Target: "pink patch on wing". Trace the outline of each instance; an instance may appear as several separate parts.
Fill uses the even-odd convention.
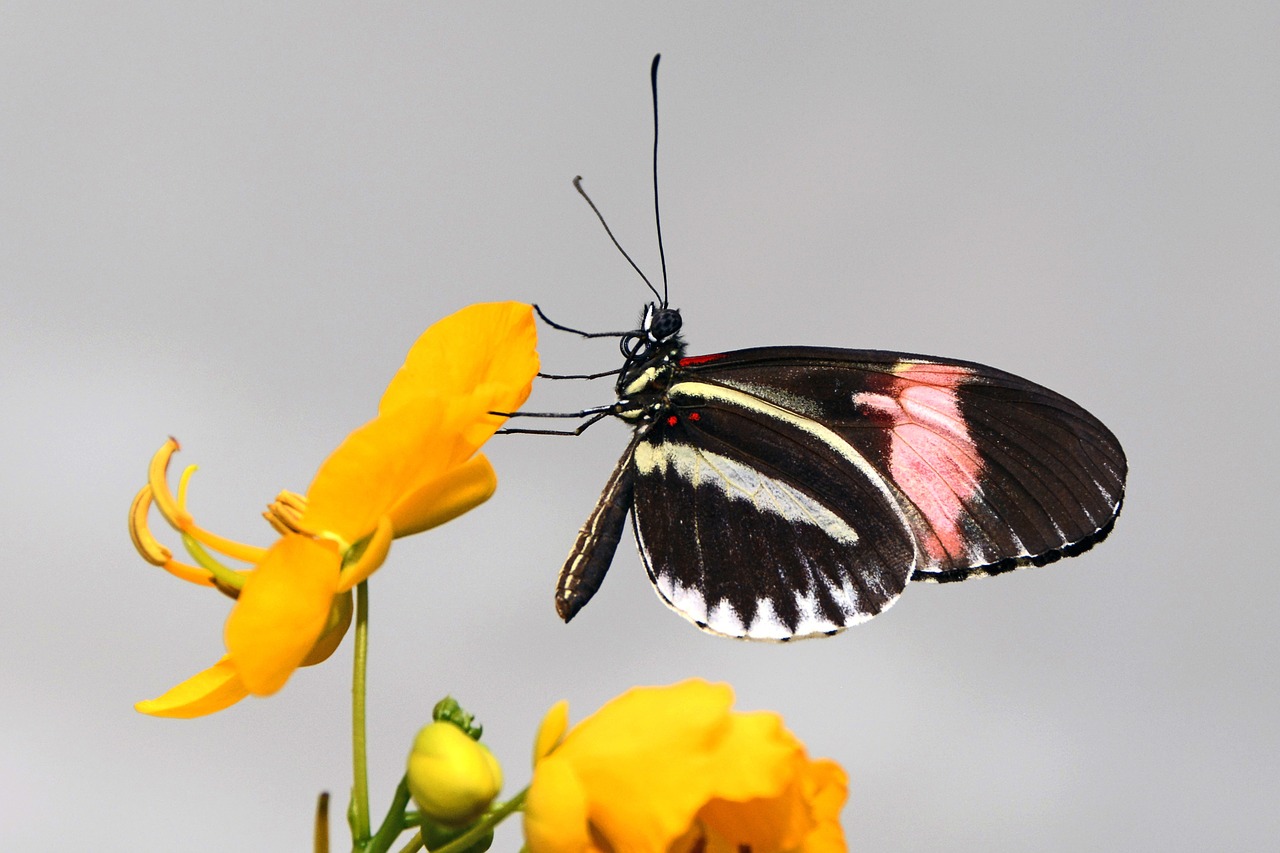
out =
[[[891,433],[889,469],[895,483],[917,507],[937,536],[925,541],[925,547],[932,560],[941,561],[964,557],[966,538],[959,522],[966,512],[964,502],[978,491],[982,463],[959,407],[956,390],[971,374],[967,369],[950,365],[905,363],[895,367],[895,376],[887,393],[863,393],[856,395],[855,402],[884,418]]]

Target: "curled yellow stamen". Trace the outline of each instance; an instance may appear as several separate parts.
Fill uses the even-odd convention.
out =
[[[266,549],[245,544],[216,535],[198,526],[186,508],[186,498],[190,479],[196,470],[196,466],[188,466],[180,476],[178,493],[176,497],[169,488],[167,480],[167,471],[170,460],[180,447],[177,440],[170,437],[153,457],[149,466],[148,481],[156,507],[173,528],[211,549],[234,559],[249,563],[258,563],[266,553]]]
[[[172,552],[158,541],[150,531],[147,520],[153,497],[151,486],[144,486],[135,498],[130,508],[129,527],[131,538],[139,554],[147,561],[162,568],[183,580],[205,586],[213,585],[210,573],[206,570],[179,562],[172,559]]]
[[[149,530],[147,519],[153,499],[150,485],[143,487],[135,497],[129,510],[129,532],[134,545],[139,554],[147,561],[157,566],[164,566],[172,557],[172,552],[160,543]]]
[[[201,568],[172,560],[162,566],[165,570],[180,579],[203,586],[217,586],[209,572]]]
[[[180,531],[191,522],[189,514],[184,518],[177,500],[169,489],[167,481],[167,470],[169,462],[175,452],[180,449],[179,441],[171,436],[150,460],[148,471],[148,482],[156,505],[161,514],[171,526]]]
[[[197,469],[194,465],[185,469],[179,482],[179,510],[186,521],[186,526],[178,529],[184,534],[207,547],[230,558],[249,563],[256,563],[262,560],[267,549],[246,544],[217,535],[197,525],[186,507],[186,497],[189,481]]]

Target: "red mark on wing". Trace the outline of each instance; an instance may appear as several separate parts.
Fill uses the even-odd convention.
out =
[[[689,414],[689,419],[693,421],[700,421],[700,413],[695,411]]]
[[[725,353],[712,354],[697,356],[689,356],[681,359],[679,363],[681,367],[687,367],[699,365],[715,361],[725,357]]]
[[[856,402],[885,418],[891,431],[890,473],[896,485],[914,502],[938,537],[925,543],[928,553],[936,560],[944,561],[949,557],[962,557],[966,554],[965,537],[959,522],[966,513],[964,502],[978,491],[982,463],[960,408],[956,390],[970,374],[967,369],[945,364],[900,365],[888,392],[856,394]]]
[[[672,415],[667,418],[667,422],[669,426],[673,426],[677,425],[678,421],[678,417],[676,415]]]

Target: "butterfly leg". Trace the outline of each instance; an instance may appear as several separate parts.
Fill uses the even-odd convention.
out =
[[[567,436],[579,436],[590,426],[608,416],[612,412],[602,412],[596,414],[573,430],[548,430],[517,428],[506,428],[497,430],[495,434],[521,434]]]
[[[563,325],[551,320],[536,303],[533,307],[539,318],[550,327],[557,330],[571,333],[586,338],[617,337],[623,337],[631,333],[630,331],[622,332],[586,332]]]
[[[497,430],[497,434],[522,434],[574,436],[579,435],[595,423],[615,413],[617,409],[617,404],[567,413],[541,412],[490,412],[489,414],[505,417],[568,418],[588,418],[574,430],[550,430],[519,428],[506,428]]]
[[[537,376],[541,378],[556,380],[570,379],[583,380],[590,380],[607,376],[619,375],[623,369],[619,369],[591,374],[577,374],[571,375],[555,374],[551,374],[539,372]]]

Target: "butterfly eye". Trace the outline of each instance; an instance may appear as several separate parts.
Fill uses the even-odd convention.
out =
[[[650,339],[656,341],[662,341],[677,333],[681,329],[682,321],[678,309],[661,308],[656,313],[649,327],[648,332]]]

